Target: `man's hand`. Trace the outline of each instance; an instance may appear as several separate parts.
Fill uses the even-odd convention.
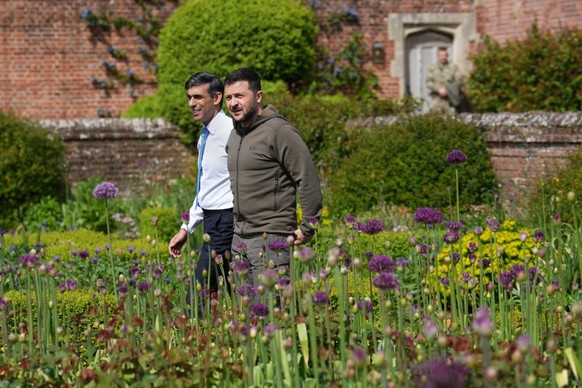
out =
[[[181,257],[181,249],[184,244],[187,240],[187,230],[181,229],[171,240],[168,247],[169,253],[172,258],[177,258]]]
[[[311,240],[313,236],[305,236],[300,229],[298,229],[294,232],[296,238],[294,242],[294,245],[301,245],[305,244]]]

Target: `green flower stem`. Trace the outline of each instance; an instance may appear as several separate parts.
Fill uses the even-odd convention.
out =
[[[114,266],[113,255],[113,250],[112,237],[110,232],[109,217],[108,201],[109,200],[105,199],[106,221],[106,225],[107,233],[109,241],[109,247],[108,251],[110,260],[110,264],[112,285],[116,299],[118,299],[118,293],[116,285],[116,279]]]

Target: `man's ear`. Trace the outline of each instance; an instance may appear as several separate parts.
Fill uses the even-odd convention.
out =
[[[222,95],[222,93],[218,92],[216,92],[215,96],[213,98],[213,103],[216,107],[217,106],[221,105]]]
[[[263,94],[262,90],[258,90],[260,91],[257,91],[256,96],[256,101],[259,105],[262,101]]]

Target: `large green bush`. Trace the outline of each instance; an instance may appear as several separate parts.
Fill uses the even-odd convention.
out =
[[[455,204],[455,167],[447,164],[446,158],[449,152],[455,149],[462,150],[468,157],[468,161],[458,166],[460,182],[460,206],[471,204],[482,204],[490,201],[495,185],[494,173],[491,167],[486,144],[480,132],[474,127],[457,120],[431,115],[402,117],[394,124],[382,126],[375,126],[361,133],[355,151],[346,158],[331,182],[329,199],[330,210],[336,214],[349,212],[360,213],[380,203],[403,206],[411,208],[426,207],[446,207]]]
[[[63,199],[66,190],[64,170],[64,158],[63,154],[64,146],[60,138],[31,121],[21,120],[10,114],[0,112],[0,227],[11,228],[17,220],[18,210],[48,195]]]
[[[242,2],[234,0],[188,0],[168,20],[161,31],[157,60],[159,65],[158,78],[158,99],[161,116],[180,126],[194,132],[197,127],[191,117],[185,97],[183,84],[191,74],[198,71],[210,71],[222,77],[239,67],[251,67],[257,70],[264,80],[276,81],[281,80],[291,83],[301,80],[311,73],[315,59],[315,43],[317,27],[313,13],[303,3],[291,0],[253,0]],[[138,105],[145,104],[145,108],[131,108],[137,114],[151,107],[152,97],[142,103],[138,101]]]
[[[467,90],[475,110],[480,112],[521,111],[541,110],[546,111],[577,111],[582,109],[582,76],[580,71],[582,64],[582,30],[563,30],[555,34],[541,31],[534,25],[528,32],[527,37],[522,41],[512,41],[503,46],[490,39],[486,39],[485,48],[471,57],[475,67],[467,82]]]
[[[536,182],[533,189],[527,199],[528,214],[532,220],[539,220],[543,223],[548,221],[559,214],[560,221],[572,224],[576,221],[579,226],[582,221],[581,217],[582,211],[582,147],[580,147],[568,155],[567,163],[554,174]]]

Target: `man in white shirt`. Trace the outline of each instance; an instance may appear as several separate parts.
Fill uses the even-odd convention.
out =
[[[203,222],[204,233],[210,235],[210,240],[204,242],[196,268],[196,281],[206,290],[212,293],[218,291],[218,276],[222,274],[215,261],[219,254],[222,258],[222,268],[227,278],[229,270],[229,261],[226,254],[230,249],[233,236],[233,196],[231,189],[225,147],[233,126],[232,119],[226,115],[222,109],[224,86],[219,77],[211,73],[199,72],[191,76],[185,83],[189,105],[194,120],[203,124],[203,130],[198,142],[199,160],[197,192],[190,210],[188,222],[183,224],[178,233],[171,239],[168,249],[172,258],[181,258],[181,249],[186,242],[189,234]]]

